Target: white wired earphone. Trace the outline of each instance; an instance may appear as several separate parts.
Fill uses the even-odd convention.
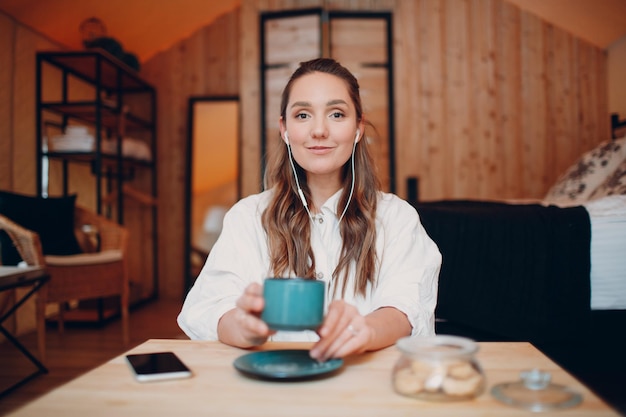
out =
[[[299,196],[310,219],[313,220],[313,217],[308,207],[308,204],[301,188],[293,160],[289,139],[288,133],[289,132],[285,131],[284,136],[284,140],[287,146],[288,150],[288,154],[292,170],[297,187],[297,191]],[[354,155],[356,146],[359,140],[360,135],[360,131],[358,128],[356,131],[351,158],[351,163],[352,179],[350,192],[349,197],[342,213],[339,219],[339,224],[344,216],[346,212],[354,191],[355,177]]]

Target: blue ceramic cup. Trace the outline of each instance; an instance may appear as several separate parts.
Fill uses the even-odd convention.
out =
[[[268,278],[264,280],[263,291],[265,306],[260,318],[273,330],[299,331],[304,330],[316,330],[322,323],[324,315],[325,291],[325,282],[312,279],[292,278]]]

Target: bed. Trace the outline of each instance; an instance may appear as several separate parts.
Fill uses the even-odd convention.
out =
[[[626,136],[604,142],[586,153],[561,176],[542,201],[532,203],[462,200],[414,202],[426,230],[439,246],[443,256],[436,316],[439,321],[454,323],[506,339],[527,340],[538,343],[569,340],[581,334],[581,329],[594,327],[593,312],[626,311]]]

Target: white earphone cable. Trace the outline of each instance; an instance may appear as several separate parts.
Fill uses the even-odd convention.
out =
[[[292,154],[289,142],[287,140],[288,154],[289,158],[291,167],[293,172],[297,187],[297,191],[299,196],[310,219],[313,221],[313,217],[308,207],[308,204],[301,188],[293,160]]]
[[[355,170],[354,155],[357,142],[356,139],[353,146],[351,160],[352,180],[350,192],[349,196],[343,211],[339,219],[338,224],[340,223],[344,216],[346,212],[350,202],[353,195],[354,188],[355,182]]]

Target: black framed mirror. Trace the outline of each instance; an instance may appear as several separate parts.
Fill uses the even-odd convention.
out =
[[[221,230],[223,215],[240,197],[240,109],[238,96],[202,96],[189,98],[188,109],[188,134],[186,168],[185,250],[186,258],[185,265],[184,294],[191,288],[211,249]]]

